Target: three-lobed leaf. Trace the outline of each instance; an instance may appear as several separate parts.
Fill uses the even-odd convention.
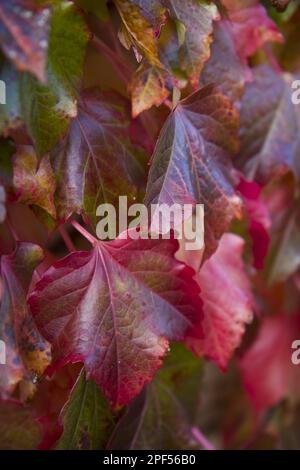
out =
[[[151,381],[156,371],[161,365],[162,359],[168,348],[169,340],[183,341],[190,337],[201,337],[201,302],[199,296],[199,289],[193,278],[194,271],[174,259],[174,254],[178,247],[177,240],[117,239],[111,242],[97,242],[91,252],[76,252],[57,262],[47,271],[35,287],[29,298],[30,307],[40,331],[52,343],[54,360],[53,368],[69,362],[83,361],[89,378],[95,380],[111,403],[115,406],[125,404],[141,391],[145,383]]]
[[[212,86],[207,86],[180,102],[168,118],[161,132],[155,149],[149,174],[145,201],[146,205],[157,204],[204,204],[205,212],[205,238],[206,252],[208,256],[216,249],[218,240],[227,229],[231,221],[235,216],[239,216],[240,208],[240,198],[235,194],[231,172],[231,155],[237,151],[238,145],[237,133],[238,129],[238,115],[230,101]]]

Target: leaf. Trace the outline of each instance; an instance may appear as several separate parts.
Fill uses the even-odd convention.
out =
[[[143,152],[131,144],[128,137],[129,117],[126,111],[126,100],[116,94],[110,93],[104,94],[96,90],[86,90],[82,95],[77,118],[72,121],[68,134],[60,146],[56,149],[54,157],[54,166],[58,179],[58,212],[60,217],[67,218],[74,212],[82,212],[88,215],[93,223],[96,219],[96,209],[99,204],[105,202],[117,204],[119,195],[128,195],[131,200],[136,194],[137,186],[143,178],[144,169],[138,159]]]
[[[184,26],[185,33],[184,40],[180,46],[179,51],[179,57],[180,67],[186,74],[194,88],[198,88],[199,76],[204,64],[210,56],[210,45],[212,41],[213,22],[219,19],[218,11],[213,2],[204,0],[187,0],[183,2],[180,0],[166,0],[164,3],[167,7],[173,20]]]
[[[0,450],[32,450],[36,448],[40,438],[40,430],[38,424],[35,422],[33,412],[31,407],[27,405],[23,405],[12,401],[0,401]]]
[[[283,42],[283,37],[276,25],[268,16],[264,7],[260,4],[258,0],[249,0],[246,2],[238,0],[223,0],[223,3],[228,13],[228,25],[230,29],[232,37],[236,46],[237,53],[243,62],[246,63],[246,60],[250,57],[267,42]]]
[[[65,134],[68,128],[71,119],[77,115],[77,99],[82,76],[85,51],[89,36],[82,16],[70,2],[61,2],[54,7],[51,24],[49,43],[47,73],[48,81],[47,85],[42,84],[28,74],[22,76],[20,82],[20,91],[22,115],[39,155],[43,155],[51,150]]]
[[[264,190],[264,200],[270,212],[272,222],[271,231],[271,245],[267,263],[266,271],[268,282],[271,284],[285,281],[290,276],[296,272],[300,265],[300,231],[299,233],[300,223],[299,196],[297,198],[297,190],[295,187],[295,182],[289,173],[284,178],[278,179],[271,182]]]
[[[22,242],[18,242],[15,251],[9,255],[2,256],[1,261],[1,273],[3,285],[3,292],[1,302],[0,316],[1,320],[0,325],[0,336],[6,345],[6,365],[1,366],[0,385],[0,392],[2,397],[5,397],[14,390],[16,385],[24,378],[28,378],[41,375],[49,363],[50,359],[50,352],[48,346],[38,332],[26,305],[26,297],[28,288],[31,281],[33,271],[37,265],[43,258],[43,253],[40,247],[32,243]]]
[[[37,391],[33,398],[32,402],[35,418],[41,429],[41,438],[38,445],[38,450],[48,450],[53,448],[63,433],[63,427],[60,418],[61,411],[67,402],[82,368],[82,364],[71,364],[67,365],[61,369],[51,377],[47,377],[47,380],[43,380],[39,383]]]
[[[139,7],[133,4],[128,0],[114,0],[114,2],[122,19],[123,25],[119,33],[119,38],[126,49],[133,47],[134,52],[139,62],[140,62],[140,55],[145,56],[149,63],[155,66],[161,67],[161,65],[158,54],[155,32],[146,18],[143,17]]]
[[[18,70],[28,71],[35,75],[38,79],[44,82],[46,81],[46,73],[45,73],[47,58],[48,37],[50,13],[50,8],[40,8],[28,0],[2,0],[0,6],[0,41],[2,49],[9,59],[13,61]]]
[[[23,147],[18,149],[16,156],[15,154],[14,171],[14,186],[17,193],[17,200],[29,204],[34,204],[40,207],[49,213],[54,219],[56,216],[56,212],[54,204],[55,178],[48,156],[43,157],[39,164],[36,155],[31,147]]]
[[[227,96],[234,103],[238,103],[242,96],[244,90],[245,82],[251,78],[251,70],[241,60],[236,49],[236,44],[231,33],[231,23],[227,21],[222,20],[214,25],[214,32],[213,41],[211,47],[211,55],[204,68],[200,78],[201,83],[205,85],[213,83],[217,85],[221,92]]]
[[[148,207],[152,204],[190,204],[203,203],[205,211],[205,237],[206,255],[208,256],[216,249],[217,241],[227,229],[232,218],[239,215],[240,209],[240,201],[234,192],[230,174],[231,168],[230,153],[236,152],[237,144],[238,115],[228,99],[217,91],[213,86],[207,86],[179,103],[167,120],[160,134],[154,153],[148,179],[145,202]]]
[[[55,263],[36,285],[29,298],[29,303],[39,329],[52,344],[54,357],[53,369],[69,362],[84,362],[88,379],[93,379],[102,389],[105,395],[115,406],[125,404],[141,391],[144,384],[150,381],[161,363],[168,346],[168,340],[184,340],[188,336],[201,336],[201,305],[196,284],[192,279],[193,271],[174,259],[174,254],[178,247],[177,240],[127,240],[117,239],[111,242],[97,242],[91,252],[76,252]]]
[[[154,105],[158,107],[163,103],[170,93],[166,86],[167,75],[164,70],[146,63],[143,61],[133,76],[130,86],[132,101],[132,114],[134,118],[142,112],[150,108]]]
[[[10,63],[5,61],[1,68],[1,79],[5,84],[6,99],[6,103],[0,105],[0,133],[6,136],[9,135],[11,130],[18,129],[21,125],[21,115],[19,94],[18,79],[18,75],[16,70]]]
[[[297,333],[299,330],[299,322],[297,318],[287,317],[283,315],[277,315],[272,317],[267,317],[263,321],[256,340],[240,360],[240,367],[244,386],[255,410],[259,413],[278,403],[282,399],[293,396],[299,388],[299,373],[297,367],[291,363],[291,356],[293,351],[291,348],[293,341],[298,338]]]
[[[254,82],[247,85],[242,101],[241,116],[241,149],[237,163],[242,170],[247,179],[254,180],[260,183],[265,183],[272,177],[286,173],[289,169],[293,170],[296,176],[300,178],[299,155],[299,142],[300,108],[291,101],[291,76],[281,76],[265,64],[254,68]]]
[[[92,380],[86,380],[84,372],[82,371],[71,393],[68,401],[62,410],[61,417],[64,427],[63,433],[56,447],[58,449],[74,450],[79,449],[83,450],[104,449],[113,428],[115,418],[110,410],[106,401],[102,395],[98,386]]]
[[[237,190],[241,193],[248,218],[248,228],[252,243],[252,248],[254,263],[254,267],[257,269],[263,269],[265,258],[268,252],[270,241],[270,237],[271,219],[267,205],[262,196],[262,189],[256,182],[250,182],[243,178],[241,178]]]
[[[200,387],[202,375],[202,367],[201,362],[182,346],[173,344],[163,366],[152,383],[143,389],[140,395],[131,402],[115,428],[108,446],[108,450],[139,449],[146,450],[157,449],[185,449],[192,448],[191,429],[197,410],[199,396],[197,392]]]
[[[253,312],[253,300],[249,280],[244,269],[242,256],[244,244],[244,240],[234,234],[224,234],[215,253],[202,267],[196,278],[201,288],[201,298],[203,302],[204,316],[203,322],[204,340],[193,340],[190,344],[198,354],[203,354],[208,358],[213,360],[224,372],[234,351],[238,347],[245,332],[246,324],[252,322]]]
[[[2,185],[0,185],[0,223],[4,221],[6,216],[6,210],[5,206],[6,196],[5,191]]]
[[[165,8],[161,0],[131,0],[132,2],[140,7],[141,12],[146,19],[154,26],[158,27],[164,22],[165,12]]]

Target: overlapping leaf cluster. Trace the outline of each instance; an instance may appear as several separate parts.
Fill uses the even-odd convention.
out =
[[[300,436],[294,437],[299,420],[300,372],[291,362],[291,343],[300,337],[300,226],[299,193],[300,161],[300,106],[291,102],[292,84],[300,74],[299,35],[300,6],[298,1],[184,0],[2,0],[0,6],[1,79],[6,83],[6,104],[0,104],[0,223],[1,274],[0,283],[0,340],[6,343],[6,365],[0,365],[0,448],[115,449],[200,449],[209,437],[219,448],[257,448],[300,447]],[[111,241],[99,241],[94,234],[97,221],[96,210],[100,203],[118,204],[119,195],[126,195],[130,203],[205,204],[205,245],[202,251],[186,252],[176,239],[125,239],[122,235]]]

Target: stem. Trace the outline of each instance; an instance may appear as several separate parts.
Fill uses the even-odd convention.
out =
[[[75,229],[85,237],[93,246],[98,243],[97,239],[90,234],[85,228],[80,225],[77,221],[73,220],[71,223]]]
[[[59,231],[62,238],[63,239],[66,246],[70,252],[76,251],[76,249],[67,231],[64,226],[59,226]]]
[[[206,450],[217,450],[197,427],[192,427],[191,431],[192,435],[197,442]]]

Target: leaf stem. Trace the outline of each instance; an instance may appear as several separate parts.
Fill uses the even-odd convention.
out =
[[[76,230],[80,233],[93,245],[94,245],[97,243],[97,239],[92,235],[83,227],[76,221],[72,219],[71,223]]]
[[[76,247],[74,246],[73,242],[70,237],[67,231],[63,225],[60,225],[58,229],[63,240],[67,248],[70,252],[76,251]]]
[[[216,450],[216,449],[211,443],[197,427],[192,427],[191,431],[192,435],[197,442],[206,450]]]

